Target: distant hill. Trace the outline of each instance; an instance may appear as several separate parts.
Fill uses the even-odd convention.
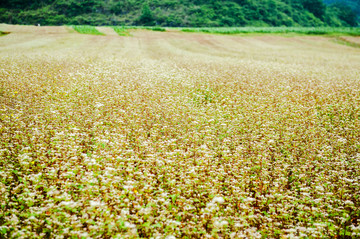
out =
[[[356,23],[359,23],[360,17],[360,0],[324,0],[324,3],[327,4],[327,8],[331,11],[337,12],[334,14],[337,15],[339,19],[343,20],[347,19],[346,21],[351,25],[356,25]]]
[[[30,24],[53,25],[75,24],[104,25],[151,25],[181,27],[211,27],[236,26],[358,26],[358,20],[355,11],[359,12],[359,1],[341,0],[341,4],[331,0],[324,1],[320,0],[155,0],[151,1],[131,0],[8,0],[2,0],[0,7],[0,22],[12,24]]]
[[[355,11],[358,16],[360,16],[360,0],[324,0],[324,3],[329,4],[327,5],[334,4],[338,4],[336,3],[344,4],[348,6],[353,10]]]

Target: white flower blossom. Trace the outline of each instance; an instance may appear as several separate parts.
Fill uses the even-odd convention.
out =
[[[218,197],[214,197],[212,200],[213,203],[216,203],[223,204],[225,201],[223,197],[217,196]]]

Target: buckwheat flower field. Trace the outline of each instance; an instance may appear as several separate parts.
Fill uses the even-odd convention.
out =
[[[67,27],[41,27],[0,25],[1,29],[11,33],[0,37],[0,238],[273,238],[360,238],[360,49],[354,46],[340,44],[331,37],[266,35],[238,36],[186,33],[177,31],[157,32],[146,30],[131,30],[131,36],[120,36],[110,28],[106,29],[106,35],[92,35],[80,34]],[[359,42],[359,37],[349,37],[346,41]]]

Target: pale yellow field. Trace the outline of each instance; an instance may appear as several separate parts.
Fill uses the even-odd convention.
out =
[[[117,36],[111,29],[99,28],[106,36],[81,35],[66,27],[41,27],[0,25],[0,30],[12,32],[0,39],[0,238],[124,238],[305,238],[360,237],[360,48],[335,43],[332,37],[304,36],[289,37],[272,35],[244,36],[212,35],[172,31],[160,32],[133,30],[130,37]],[[348,41],[359,42],[359,37],[346,37]]]

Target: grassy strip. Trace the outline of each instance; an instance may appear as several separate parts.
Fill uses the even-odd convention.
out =
[[[155,31],[165,32],[167,30],[165,28],[159,27],[145,27],[145,29]]]
[[[112,27],[115,32],[120,36],[131,36],[131,35],[127,29],[128,28],[116,26],[114,26]]]
[[[116,33],[121,36],[131,36],[131,35],[128,31],[128,29],[143,29],[155,31],[165,32],[166,30],[165,28],[159,27],[155,27],[135,26],[126,26],[128,27],[122,26],[111,26]],[[78,26],[72,25],[74,26],[71,26],[74,30],[82,34],[83,34],[104,35],[106,35],[105,34],[97,30],[94,26],[84,25],[76,25]]]
[[[345,35],[360,36],[360,28],[343,28],[321,27],[227,27],[223,28],[184,28],[180,31],[187,32],[200,32],[204,33],[225,34],[245,34],[254,33],[259,34],[257,33],[263,34],[267,33],[276,34],[287,34],[292,33],[310,35]]]
[[[142,29],[155,31],[166,32],[166,28],[155,26],[128,26],[124,28],[129,29]]]
[[[344,38],[338,37],[334,40],[334,42],[339,44],[348,46],[356,48],[360,48],[360,44],[358,43],[352,42]]]
[[[79,33],[84,34],[101,35],[105,35],[105,34],[97,30],[94,26],[82,25],[73,25],[72,28]]]
[[[0,31],[0,36],[2,36],[10,34],[10,32]]]

